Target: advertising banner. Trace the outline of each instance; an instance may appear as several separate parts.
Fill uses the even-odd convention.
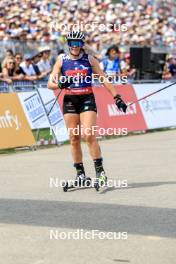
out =
[[[18,93],[19,98],[26,116],[30,125],[31,129],[37,129],[44,128],[48,128],[50,125],[43,106],[41,101],[40,97],[37,92],[20,92],[22,93]]]
[[[176,126],[176,85],[173,85],[167,89],[153,95],[139,102],[141,109],[142,112],[148,129],[161,128],[167,127]],[[138,99],[146,95],[156,91],[164,87],[170,83],[161,83],[159,84],[139,84],[133,85],[136,95]]]
[[[112,95],[108,92],[106,88],[102,87],[96,87],[95,89],[94,87],[94,92],[96,99],[98,111],[98,126],[100,127],[104,127],[105,129],[112,128],[126,128],[128,132],[132,131],[136,131],[145,130],[147,129],[146,123],[143,117],[139,104],[133,105],[129,107],[126,113],[124,113],[118,110],[114,102]],[[122,95],[123,100],[128,104],[133,101],[137,99],[132,86],[130,85],[120,85],[116,86],[118,94]]]
[[[0,149],[26,146],[30,146],[35,144],[35,141],[29,125],[26,118],[20,103],[17,95],[13,93],[9,94],[0,94],[0,140]]]
[[[49,118],[49,127],[51,127],[54,132],[55,135],[58,142],[63,142],[67,140],[68,140],[68,134],[66,129],[65,122],[63,118],[63,114],[62,113],[59,105],[58,102],[56,102],[53,108],[52,107],[56,98],[53,91],[46,89],[40,88],[42,89],[38,89],[44,105],[45,105],[46,113],[50,113],[48,118]],[[52,108],[52,109],[51,113],[50,110]]]
[[[24,92],[18,93],[19,98],[23,107],[25,113],[31,128],[32,129],[51,128],[54,132],[56,138],[58,142],[62,142],[67,140],[68,138],[62,112],[61,111],[58,103],[56,103],[48,117],[47,114],[50,110],[55,100],[55,96],[52,90],[41,88],[37,90],[32,92]]]

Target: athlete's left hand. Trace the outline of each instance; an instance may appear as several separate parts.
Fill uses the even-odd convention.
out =
[[[125,113],[126,113],[127,107],[126,103],[124,102],[119,94],[118,94],[113,98],[115,99],[115,103],[117,106],[117,107],[119,110],[124,112]]]

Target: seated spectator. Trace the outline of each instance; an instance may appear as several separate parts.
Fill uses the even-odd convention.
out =
[[[111,46],[110,46],[107,51],[106,54],[107,57],[105,59],[104,58],[100,64],[101,67],[105,73],[109,76],[117,76],[120,72],[119,54],[119,50],[117,46],[115,45]]]
[[[37,65],[41,73],[46,72],[48,75],[51,71],[51,65],[49,57],[50,59],[50,55],[51,51],[49,47],[44,47],[40,49],[40,53],[42,57],[41,58],[39,62],[38,61]]]

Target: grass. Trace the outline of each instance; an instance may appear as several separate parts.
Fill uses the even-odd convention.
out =
[[[32,131],[35,139],[37,141],[41,140],[39,139],[49,140],[53,139],[52,135],[50,135],[50,129],[48,128],[43,128],[45,129],[35,130]]]

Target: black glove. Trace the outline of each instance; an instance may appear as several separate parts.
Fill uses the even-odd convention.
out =
[[[58,88],[61,89],[65,89],[70,87],[74,82],[73,81],[73,77],[69,76],[64,76],[64,79],[61,75],[61,77],[58,82]]]
[[[119,110],[124,112],[125,114],[126,112],[127,106],[123,100],[122,99],[120,95],[118,94],[113,98],[115,99],[115,103],[117,106],[117,107]]]

